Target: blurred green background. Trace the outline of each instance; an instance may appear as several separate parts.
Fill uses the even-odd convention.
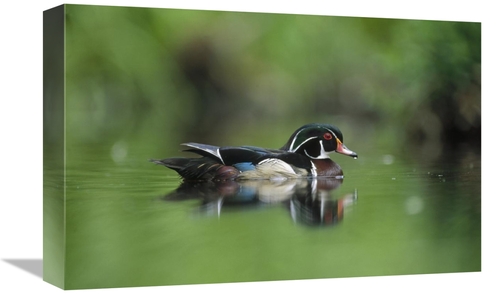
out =
[[[44,155],[50,156],[52,143],[65,137],[65,287],[81,288],[290,279],[469,271],[481,270],[481,152],[481,23],[271,14],[95,6],[65,5],[65,132],[46,137]],[[359,200],[346,214],[344,221],[332,230],[320,230],[294,225],[285,209],[275,206],[252,212],[224,214],[220,219],[193,217],[192,213],[200,204],[194,200],[176,203],[165,203],[159,199],[175,189],[180,182],[175,172],[149,163],[147,159],[180,156],[181,142],[195,142],[218,145],[252,145],[273,148],[281,147],[298,127],[310,121],[338,125],[344,135],[344,143],[360,155],[357,161],[335,154],[331,157],[343,167],[346,178],[341,188],[330,197],[337,198],[358,190]],[[44,160],[46,193],[62,188],[49,183],[52,175],[60,174],[61,165]],[[43,131],[50,134],[53,124],[46,118]]]
[[[66,61],[68,109],[71,113],[67,118],[68,137],[84,144],[96,142],[136,141],[166,148],[174,142],[195,141],[218,145],[260,144],[266,147],[281,147],[292,132],[306,122],[322,122],[336,124],[343,130],[346,142],[369,142],[370,148],[384,148],[388,145],[398,145],[402,150],[410,146],[428,156],[437,157],[450,148],[479,147],[481,123],[481,24],[477,23],[272,14],[70,5],[66,9]],[[259,135],[262,128],[280,136]],[[153,156],[165,156],[164,152],[154,152]]]

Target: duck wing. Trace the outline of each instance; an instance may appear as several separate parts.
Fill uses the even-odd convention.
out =
[[[180,145],[189,147],[189,149],[185,149],[184,151],[191,152],[198,154],[202,156],[211,158],[215,160],[220,163],[224,163],[219,152],[220,147],[211,145],[196,143],[183,143]]]
[[[277,155],[276,152],[283,153],[283,151],[250,146],[230,147],[222,147],[197,143],[185,143],[181,144],[190,148],[183,151],[195,153],[204,157],[211,158],[216,161],[226,165],[231,165],[243,162],[249,162],[256,163],[270,156],[273,157]]]
[[[300,168],[311,169],[311,161],[307,158],[299,154],[294,153],[282,150],[269,149],[251,146],[242,146],[240,147],[222,147],[219,151],[226,165],[231,165],[236,166],[240,169],[244,164],[248,164],[248,168],[253,167],[264,161],[269,161],[269,159],[278,159],[287,164],[293,165]]]
[[[279,159],[287,163],[300,168],[310,169],[312,166],[310,160],[304,156],[284,150],[270,149],[252,146],[226,147],[222,147],[197,143],[184,143],[180,145],[190,147],[184,151],[186,151],[195,153],[205,157],[208,157],[218,162],[227,166],[235,166],[241,170],[253,169],[258,164],[264,160],[269,159]]]

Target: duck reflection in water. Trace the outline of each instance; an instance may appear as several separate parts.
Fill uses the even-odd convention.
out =
[[[301,178],[299,179],[280,179],[212,182],[184,182],[173,192],[163,197],[167,201],[175,201],[200,199],[201,203],[199,210],[204,215],[216,215],[220,217],[223,211],[255,209],[275,205],[281,205],[288,210],[294,222],[314,226],[329,226],[337,224],[343,219],[345,207],[354,204],[357,199],[357,191],[339,198],[332,197],[331,193],[340,186],[344,179],[332,178]]]

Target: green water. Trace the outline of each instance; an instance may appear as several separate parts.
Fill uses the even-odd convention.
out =
[[[304,185],[295,191],[286,188],[286,183],[279,183],[268,189],[264,182],[251,184],[254,190],[260,185],[268,192],[257,196],[247,193],[238,198],[233,192],[241,189],[192,188],[186,192],[174,195],[181,182],[174,172],[148,162],[145,153],[128,149],[125,143],[118,147],[92,149],[68,157],[65,218],[66,222],[65,253],[66,288],[87,288],[278,280],[480,271],[480,215],[480,158],[471,154],[460,154],[442,162],[419,162],[396,155],[363,154],[356,160],[338,155],[331,156],[343,166],[346,177],[336,189],[321,191],[320,199],[333,207],[335,222],[307,224],[293,215],[290,205],[293,199],[304,195]]]

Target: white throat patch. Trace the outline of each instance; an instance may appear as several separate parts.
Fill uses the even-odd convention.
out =
[[[309,155],[306,150],[304,150],[305,154],[309,157],[315,159],[325,159],[329,158],[328,152],[326,152],[323,146],[323,141],[321,140],[319,140],[320,146],[320,154],[316,157]]]

